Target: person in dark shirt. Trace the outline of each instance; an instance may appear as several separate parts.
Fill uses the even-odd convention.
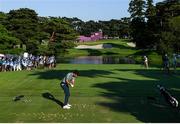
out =
[[[169,74],[170,73],[169,64],[169,58],[167,54],[165,54],[162,58],[163,63],[163,67],[164,71],[168,73]]]

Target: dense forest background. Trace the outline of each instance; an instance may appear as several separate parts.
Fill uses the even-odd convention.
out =
[[[174,52],[179,53],[180,49],[180,0],[165,0],[154,5],[152,0],[131,0],[129,4],[128,10],[131,16],[119,19],[113,19],[109,21],[95,21],[91,20],[86,22],[79,19],[75,17],[74,18],[60,17],[40,17],[34,10],[27,8],[21,8],[17,10],[10,10],[9,13],[0,12],[0,53],[8,54],[19,54],[25,51],[37,55],[42,54],[46,54],[48,55],[53,54],[58,55],[65,52],[66,49],[73,48],[76,44],[78,35],[82,35],[89,36],[92,32],[103,31],[103,35],[109,38],[125,38],[130,40],[136,44],[137,49],[142,49],[155,50],[161,54],[166,53],[170,53]]]

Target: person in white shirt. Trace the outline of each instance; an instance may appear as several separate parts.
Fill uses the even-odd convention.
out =
[[[63,79],[60,84],[62,88],[64,91],[65,95],[63,109],[70,109],[71,105],[68,103],[70,95],[69,85],[72,87],[74,87],[75,82],[75,78],[79,75],[79,73],[76,69],[75,71],[68,73]]]
[[[147,70],[148,68],[148,60],[147,56],[144,56],[144,65]]]

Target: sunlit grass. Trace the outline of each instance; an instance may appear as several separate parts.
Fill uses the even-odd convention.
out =
[[[163,99],[156,87],[157,84],[161,84],[168,88],[173,95],[179,100],[180,98],[180,82],[179,69],[176,74],[167,75],[157,68],[151,68],[147,70],[139,65],[120,64],[114,65],[109,64],[105,65],[95,65],[65,64],[59,64],[55,69],[49,70],[47,69],[41,70],[14,72],[6,72],[0,73],[0,122],[76,122],[147,122],[180,122],[180,118],[175,109],[171,108]],[[76,69],[80,70],[80,75],[76,81],[75,87],[71,89],[71,93],[70,102],[73,107],[69,110],[63,110],[59,103],[63,102],[64,94],[59,84],[65,74]],[[14,102],[13,98],[19,95],[25,95],[21,100]],[[57,100],[52,100],[45,97],[43,94],[50,94]],[[148,96],[154,97],[157,101],[147,100]]]

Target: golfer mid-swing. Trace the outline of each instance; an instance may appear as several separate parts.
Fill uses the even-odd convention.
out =
[[[76,69],[75,71],[68,73],[63,79],[60,84],[62,88],[64,91],[65,95],[63,109],[70,109],[71,106],[68,102],[70,96],[69,85],[72,87],[74,87],[75,82],[75,78],[79,75],[79,73]]]

